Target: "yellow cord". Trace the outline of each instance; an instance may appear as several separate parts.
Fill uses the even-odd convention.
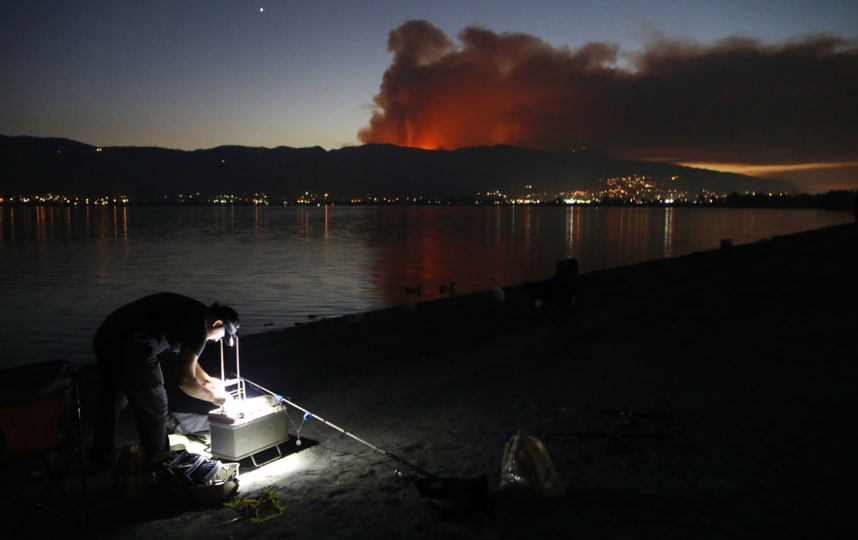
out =
[[[272,518],[282,515],[284,507],[278,499],[275,492],[266,490],[262,492],[262,496],[258,499],[253,499],[241,498],[234,502],[223,503],[226,507],[235,508],[243,504],[253,509],[255,517],[250,520],[256,523],[260,523]],[[260,510],[272,509],[276,512],[264,518],[259,517]]]

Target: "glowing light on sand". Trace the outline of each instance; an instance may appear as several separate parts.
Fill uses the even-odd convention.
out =
[[[272,462],[251,471],[245,472],[238,471],[243,493],[249,493],[266,486],[273,484],[298,471],[305,469],[311,461],[300,453],[295,453]]]

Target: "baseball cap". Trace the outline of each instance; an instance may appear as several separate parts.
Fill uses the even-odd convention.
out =
[[[215,302],[214,302],[211,307],[212,312],[216,319],[220,319],[223,323],[224,332],[224,341],[227,345],[232,346],[234,342],[233,338],[237,333],[240,326],[240,321],[237,312],[233,309],[227,306],[222,306]]]

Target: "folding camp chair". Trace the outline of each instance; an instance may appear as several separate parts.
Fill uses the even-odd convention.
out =
[[[20,518],[28,522],[36,510],[43,510],[81,527],[86,528],[88,515],[82,443],[77,375],[75,365],[69,362],[58,360],[13,368],[0,371],[3,389],[0,393],[0,467],[6,471],[0,493],[29,509]],[[72,469],[76,457],[79,464],[80,496],[70,490],[77,482],[70,478],[63,479]],[[59,497],[52,497],[56,491]]]

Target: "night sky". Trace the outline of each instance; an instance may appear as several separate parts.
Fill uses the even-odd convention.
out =
[[[853,0],[675,1],[433,1],[217,1],[77,2],[12,0],[0,6],[0,134],[63,137],[103,146],[155,146],[188,150],[226,145],[336,148],[376,141],[438,149],[502,143],[545,149],[596,147],[621,158],[661,159],[789,179],[810,189],[858,188],[858,3]]]

